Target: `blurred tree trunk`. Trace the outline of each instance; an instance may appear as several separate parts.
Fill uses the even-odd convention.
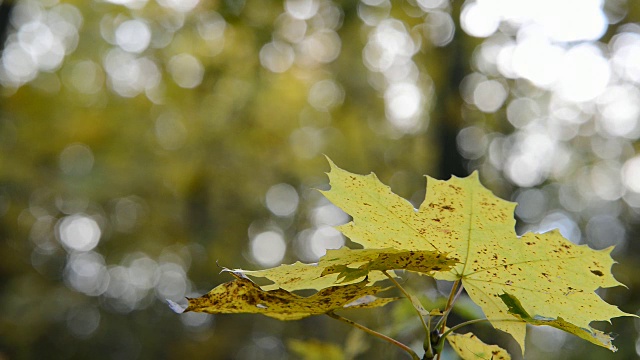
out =
[[[431,58],[438,62],[436,69],[441,69],[441,74],[431,74],[435,84],[436,102],[433,114],[440,149],[439,164],[439,177],[445,179],[451,175],[460,176],[468,176],[468,171],[464,165],[464,161],[457,148],[456,136],[463,127],[463,120],[461,116],[462,101],[459,89],[461,81],[470,68],[469,63],[472,49],[468,52],[466,44],[467,38],[461,28],[460,23],[460,15],[461,3],[452,1],[452,17],[455,23],[455,35],[451,43],[444,47],[436,48],[437,54]]]

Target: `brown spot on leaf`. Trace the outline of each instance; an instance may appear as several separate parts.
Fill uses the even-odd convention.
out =
[[[591,270],[592,273],[597,276],[604,276],[604,274],[599,270]]]

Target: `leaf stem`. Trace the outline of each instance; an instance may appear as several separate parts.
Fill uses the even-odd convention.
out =
[[[426,354],[433,354],[430,338],[430,326],[431,318],[429,315],[429,324],[426,323],[423,314],[413,301],[419,301],[402,287],[400,283],[395,280],[386,270],[382,270],[382,273],[390,279],[394,284],[403,294],[410,301],[420,320],[425,331],[426,335],[424,343],[424,346]]]
[[[441,318],[435,326],[435,331],[439,334],[445,333],[447,319],[453,308],[455,302],[461,293],[463,288],[460,278],[454,282],[451,290],[446,304],[445,309]],[[441,335],[437,343],[434,347],[436,351],[435,352],[435,360],[440,360],[441,352],[443,348],[445,336]]]
[[[442,336],[444,338],[452,332],[460,328],[476,323],[489,321],[489,319],[485,318],[481,319],[475,319],[464,322],[454,326],[445,331]]]
[[[453,306],[453,305],[457,299],[458,299],[462,292],[464,288],[465,287],[461,284],[452,302],[452,308]]]
[[[424,359],[428,359],[427,355],[433,357],[434,351],[433,353],[433,348],[431,340],[431,331],[429,330],[427,333],[425,340],[426,345],[425,347],[423,343],[423,347],[425,348],[425,354]],[[429,316],[428,320],[427,329],[431,329],[431,322],[432,318],[433,317]]]
[[[492,321],[495,322],[523,322],[523,321],[515,318],[497,319],[493,319],[483,318],[481,319],[475,319],[464,322],[456,325],[451,328],[448,329],[443,333],[442,337],[444,338],[449,334],[454,331],[465,326],[467,326],[475,323]]]
[[[430,330],[428,326],[425,322],[424,317],[420,310],[414,305],[414,301],[412,299],[412,295],[407,292],[401,285],[401,284],[396,281],[392,276],[390,276],[386,270],[382,270],[383,274],[389,278],[394,284],[404,295],[407,299],[411,301],[413,307],[421,321],[423,327],[426,333],[429,334]]]
[[[400,348],[409,354],[413,360],[420,360],[419,356],[410,348],[404,344],[396,340],[376,331],[366,327],[349,319],[343,317],[332,312],[328,312],[326,315],[366,332],[372,335],[390,343]]]
[[[443,333],[446,326],[446,321],[450,313],[453,308],[453,305],[456,299],[457,299],[463,288],[461,284],[461,280],[459,279],[454,282],[454,283],[450,292],[442,318],[438,322],[435,327],[436,329],[440,328],[440,333]]]

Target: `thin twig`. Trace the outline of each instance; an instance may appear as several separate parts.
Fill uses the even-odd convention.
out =
[[[394,284],[404,295],[411,302],[412,306],[418,315],[426,334],[425,339],[426,339],[423,345],[427,354],[431,354],[433,353],[431,345],[430,336],[430,322],[431,318],[429,315],[429,324],[425,323],[424,317],[420,310],[415,305],[411,295],[408,291],[402,287],[400,283],[395,280],[392,276],[390,276],[386,270],[382,270],[382,273],[390,279]]]
[[[410,348],[404,344],[396,340],[376,331],[366,327],[351,320],[343,317],[332,312],[328,312],[326,315],[366,332],[372,335],[390,343],[400,348],[406,352],[411,356],[413,360],[420,360],[419,356]]]
[[[465,287],[461,284],[451,304],[453,308],[453,305],[459,297],[461,294],[464,288]]]
[[[426,323],[425,322],[423,315],[418,308],[414,305],[414,301],[412,300],[412,296],[402,287],[400,283],[399,283],[391,276],[390,276],[386,270],[382,270],[383,274],[389,278],[394,284],[404,295],[407,299],[411,301],[412,305],[412,306],[417,313],[419,318],[420,318],[422,325],[427,335],[429,334],[430,330]]]
[[[442,317],[436,325],[435,329],[439,329],[438,333],[442,334],[445,332],[447,319],[453,308],[455,302],[462,291],[463,287],[460,278],[454,282],[454,283],[450,292],[445,309]],[[443,342],[444,337],[441,336],[436,347],[435,360],[440,360]]]
[[[446,322],[447,318],[453,307],[454,302],[457,298],[458,294],[462,288],[461,284],[461,280],[457,279],[454,283],[451,290],[444,310],[443,315],[436,325],[436,329],[440,327],[440,333],[444,332],[444,327],[446,326]]]
[[[433,357],[433,348],[431,340],[431,331],[429,330],[426,337],[425,342],[427,343],[426,348],[423,343],[423,345],[426,349],[425,350],[425,357],[426,359],[426,355]],[[431,322],[432,318],[433,317],[429,316],[427,326],[428,329],[431,329]]]

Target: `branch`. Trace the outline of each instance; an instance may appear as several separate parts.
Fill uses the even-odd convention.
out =
[[[455,302],[461,293],[463,288],[460,278],[454,282],[454,283],[450,292],[445,309],[442,317],[436,325],[434,332],[441,334],[445,333],[446,325],[446,321],[453,308]],[[434,346],[435,350],[435,359],[440,360],[440,356],[443,348],[444,342],[444,336],[440,336],[437,342],[437,346]],[[431,334],[430,333],[430,337],[435,335]]]
[[[429,315],[429,324],[425,323],[424,316],[420,309],[418,306],[422,307],[418,299],[413,296],[401,286],[401,284],[395,280],[392,276],[390,276],[386,270],[382,270],[383,274],[389,278],[394,284],[404,295],[407,299],[411,301],[412,306],[417,313],[419,318],[426,333],[426,337],[423,345],[426,354],[433,354],[430,338],[430,326],[431,318]],[[415,303],[418,302],[418,304]]]
[[[453,305],[455,301],[459,296],[462,291],[463,287],[460,278],[454,282],[445,307],[442,318],[438,322],[435,327],[436,329],[440,328],[440,333],[443,333],[446,326],[446,321],[449,315],[453,308]]]
[[[326,315],[366,332],[372,335],[390,343],[400,348],[406,352],[411,356],[413,360],[420,360],[419,356],[410,348],[404,344],[396,340],[376,331],[366,327],[353,321],[336,314],[333,312],[327,312]]]

